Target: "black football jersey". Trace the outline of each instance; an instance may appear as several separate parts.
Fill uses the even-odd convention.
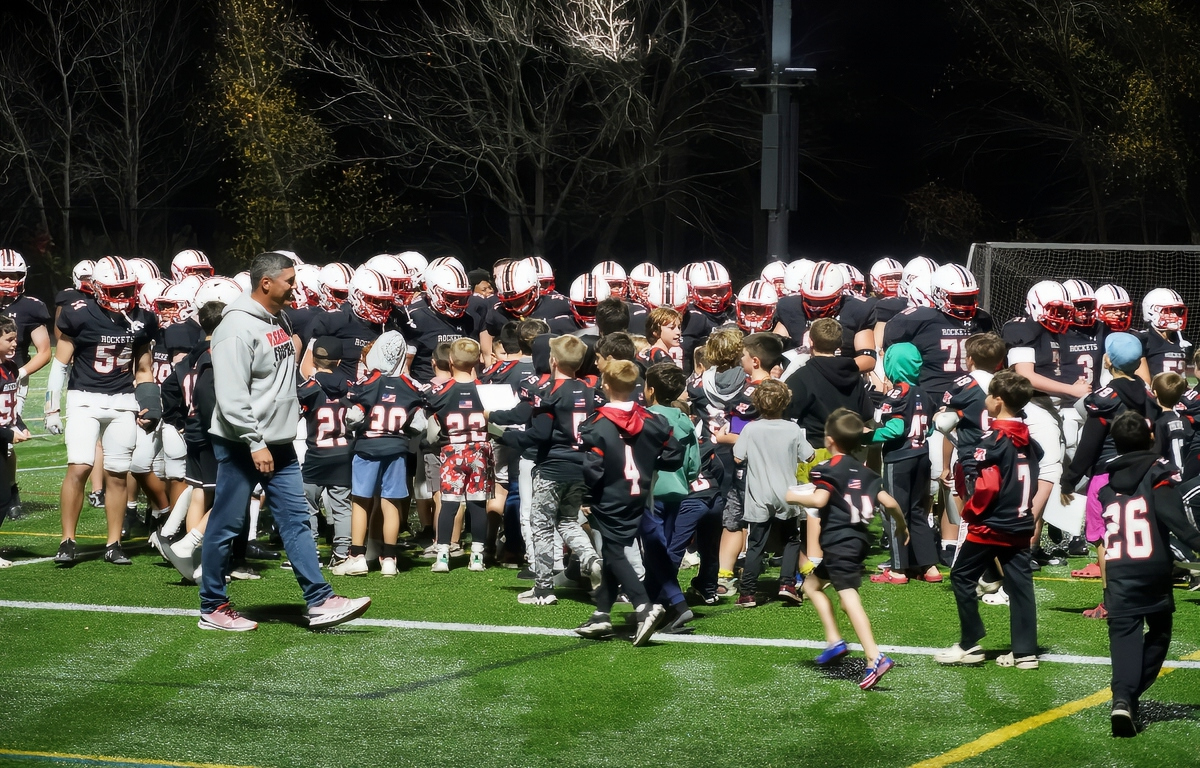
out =
[[[804,345],[808,324],[808,319],[803,307],[802,297],[798,295],[779,296],[775,311],[775,319],[777,324],[782,324],[790,339],[794,342],[793,346]]]
[[[205,334],[198,321],[194,317],[189,319],[166,326],[163,330],[162,339],[164,348],[171,356],[188,353],[204,340]]]
[[[683,354],[682,347],[678,345],[668,351],[655,347],[649,347],[637,353],[636,361],[644,374],[651,367],[659,363],[668,362],[683,368]]]
[[[882,348],[901,342],[909,342],[916,346],[923,360],[918,385],[937,403],[960,377],[967,373],[965,349],[966,341],[971,335],[992,330],[991,317],[980,309],[973,320],[963,321],[952,318],[933,308],[923,307],[912,307],[898,314],[887,322]]]
[[[211,362],[211,354],[208,341],[204,340],[200,345],[174,366],[172,373],[162,385],[163,420],[172,426],[183,431],[185,440],[189,447],[204,447],[210,445],[209,430],[216,397]]]
[[[427,408],[426,394],[427,388],[407,376],[387,377],[376,371],[361,381],[349,387],[347,402],[360,406],[365,413],[365,421],[354,443],[354,455],[372,458],[384,458],[396,456],[408,452],[410,424],[418,414]]]
[[[1154,449],[1156,453],[1171,462],[1173,466],[1181,470],[1185,467],[1187,456],[1187,451],[1193,437],[1193,427],[1187,418],[1177,410],[1170,410],[1163,413],[1156,421],[1154,425],[1155,440]]]
[[[1068,379],[1063,368],[1064,334],[1054,334],[1038,322],[1026,316],[1018,316],[1003,325],[1001,336],[1009,347],[1008,360],[1010,365],[1033,362],[1035,373],[1065,384],[1072,384],[1077,379]]]
[[[887,441],[882,446],[884,460],[890,462],[927,455],[926,439],[932,411],[932,401],[921,389],[900,381],[886,394],[876,413],[876,421],[884,425],[895,419],[903,419],[904,429],[901,436]]]
[[[523,448],[535,447],[537,470],[544,477],[561,483],[582,480],[582,456],[580,452],[580,428],[594,412],[596,404],[595,389],[587,383],[578,379],[556,379],[548,381],[530,399],[531,415],[529,426],[524,432],[506,432],[502,438],[506,445]]]
[[[908,300],[898,296],[879,298],[874,306],[875,320],[878,323],[888,323],[893,317],[909,308]]]
[[[1191,356],[1191,344],[1177,332],[1170,333],[1165,337],[1157,331],[1148,329],[1136,332],[1142,342],[1144,356],[1146,360],[1151,378],[1160,373],[1171,371],[1186,376],[1186,368]]]
[[[1195,386],[1185,392],[1174,410],[1185,418],[1191,428],[1191,437],[1185,449],[1184,479],[1189,481],[1200,467],[1200,424],[1200,392]]]
[[[1156,422],[1161,414],[1152,394],[1140,379],[1115,379],[1109,385],[1089,395],[1084,401],[1084,407],[1089,420],[1094,420],[1104,427],[1104,437],[1096,467],[1100,472],[1110,459],[1116,458],[1117,452],[1107,428],[1115,419],[1131,407],[1136,407],[1149,421]],[[1081,435],[1081,445],[1085,437],[1091,438],[1087,433]],[[1140,406],[1136,394],[1143,395]]]
[[[986,408],[985,402],[987,393],[973,375],[966,375],[955,382],[955,387],[944,395],[943,402],[947,410],[957,413],[959,420],[955,430],[956,453],[965,475],[971,479],[974,475],[973,453],[984,433],[990,430],[991,419]]]
[[[164,341],[164,336],[167,329],[159,327],[158,331],[154,339],[151,352],[153,381],[161,386],[171,375],[173,368],[172,355],[167,348]]]
[[[490,366],[480,374],[479,381],[483,384],[509,384],[516,393],[523,387],[527,387],[530,380],[536,378],[533,364],[531,360],[522,359],[513,361],[499,361]]]
[[[432,412],[437,416],[444,439],[452,446],[465,447],[489,442],[488,428],[484,408],[477,389],[478,382],[454,382],[434,396],[429,397]]]
[[[1032,511],[1032,501],[1038,487],[1039,463],[1042,453],[1036,442],[1031,441],[1019,447],[1006,435],[996,429],[984,434],[975,449],[973,460],[980,473],[988,466],[994,466],[998,471],[1001,483],[999,491],[982,517],[976,521],[994,530],[1010,534],[1033,533],[1035,521]]]
[[[340,372],[328,373],[318,372],[298,387],[299,412],[306,423],[306,451],[302,471],[304,482],[325,487],[350,487],[352,480],[351,461],[353,442],[345,423],[347,404],[348,382]]]
[[[625,302],[629,312],[628,332],[632,335],[646,336],[646,325],[648,318],[649,312],[646,307],[636,302]]]
[[[496,299],[494,296],[489,297],[485,297],[472,293],[468,299],[467,307],[464,313],[472,318],[473,326],[476,330],[476,336],[481,331],[486,329],[486,322],[490,307]],[[420,297],[414,301],[426,302],[424,297]]]
[[[1060,339],[1060,352],[1063,381],[1073,383],[1082,379],[1090,385],[1093,391],[1099,387],[1100,375],[1103,369],[1104,348],[1103,343],[1104,335],[1102,331],[1091,332],[1087,330],[1071,327]]]
[[[821,524],[819,542],[822,549],[829,550],[848,543],[860,542],[865,545],[870,542],[869,524],[873,516],[882,485],[880,476],[847,454],[839,454],[811,468],[809,474],[810,480],[817,489],[826,490],[830,495],[829,502],[819,513]]]
[[[635,405],[632,410],[621,410],[608,406],[600,408],[588,420],[581,430],[584,481],[590,489],[592,512],[604,518],[608,526],[634,532],[649,502],[654,475],[657,470],[672,471],[682,466],[684,451],[665,417]]]
[[[21,418],[21,414],[17,412],[17,398],[20,387],[19,372],[20,367],[15,360],[0,361],[0,428],[24,428],[24,423]]]
[[[587,330],[586,326],[580,326],[576,321],[573,315],[568,312],[568,314],[554,317],[546,321],[550,327],[549,336],[570,335],[579,335],[581,331]],[[594,325],[589,329],[594,331]]]
[[[840,355],[848,357],[855,357],[860,351],[855,343],[855,335],[864,330],[873,330],[876,323],[875,307],[877,303],[875,299],[856,296],[846,296],[836,317],[843,327],[843,341]]]
[[[289,321],[294,333],[300,340],[301,349],[307,349],[309,342],[313,339],[312,327],[317,318],[327,313],[319,307],[309,306],[298,309],[287,307],[283,310]]]
[[[362,353],[365,347],[377,339],[385,329],[385,325],[368,323],[355,314],[349,302],[345,302],[338,310],[322,313],[313,320],[309,330],[312,340],[328,335],[340,339],[343,347],[343,357],[338,370],[342,374],[350,381],[357,381],[365,377],[367,372],[362,362]]]
[[[81,299],[88,300],[93,300],[91,295],[78,290],[74,288],[68,288],[60,291],[56,294],[54,301],[56,308],[65,306]]]
[[[733,308],[728,308],[723,312],[715,314],[703,311],[695,307],[689,307],[684,314],[683,324],[681,336],[681,344],[683,348],[685,371],[691,371],[695,348],[705,344],[712,331],[734,322]]]
[[[17,328],[17,342],[12,359],[20,367],[28,363],[31,358],[28,350],[32,344],[32,334],[38,327],[47,327],[51,319],[49,312],[45,304],[39,299],[26,295],[21,295],[1,310],[3,314],[12,318]]]
[[[150,313],[135,307],[126,315],[105,311],[91,300],[78,300],[64,307],[56,325],[64,336],[73,340],[75,347],[68,389],[107,394],[132,393],[134,388],[135,353],[147,347],[158,332],[157,319]]]
[[[438,344],[464,337],[478,338],[479,334],[474,315],[468,312],[457,318],[448,317],[433,310],[426,302],[425,298],[417,298],[408,308],[407,324],[401,330],[410,347],[415,350],[411,366],[411,377],[420,383],[429,382],[433,377],[432,355]]]

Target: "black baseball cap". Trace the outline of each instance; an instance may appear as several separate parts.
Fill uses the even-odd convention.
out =
[[[329,360],[337,360],[339,361],[343,359],[343,346],[341,340],[332,336],[324,336],[316,338],[313,348],[313,356]]]

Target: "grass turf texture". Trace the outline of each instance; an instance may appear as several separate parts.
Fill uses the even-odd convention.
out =
[[[1107,667],[1047,663],[1039,670],[941,668],[925,656],[904,656],[874,692],[860,692],[861,653],[833,671],[815,668],[811,650],[660,643],[639,650],[620,640],[596,643],[564,637],[520,636],[352,626],[317,635],[292,624],[302,608],[292,573],[268,564],[261,581],[233,583],[229,594],[239,605],[271,621],[248,635],[201,632],[190,617],[105,614],[0,608],[0,699],[5,702],[0,750],[263,766],[483,764],[532,766],[607,765],[907,765],[935,756],[1004,726],[1106,688]],[[1134,741],[1109,739],[1107,706],[1094,707],[1026,733],[961,765],[1200,764],[1200,669],[1179,669],[1164,677],[1147,693],[1150,728]],[[558,607],[520,606],[514,596],[529,585],[505,569],[470,574],[463,559],[449,575],[429,574],[427,561],[412,560],[399,578],[333,578],[334,587],[344,594],[370,594],[375,602],[367,618],[557,627],[574,627],[591,612],[582,593],[563,592]],[[132,549],[135,565],[119,569],[92,558],[68,570],[35,563],[0,571],[0,599],[194,609],[198,595],[145,547]],[[880,643],[944,648],[958,639],[954,602],[947,584],[864,585],[863,598]],[[1078,615],[1099,600],[1099,583],[1070,581],[1064,567],[1044,569],[1037,584],[1041,646],[1050,653],[1106,656],[1106,626]],[[19,477],[29,518],[0,527],[0,548],[10,560],[51,556],[57,548],[59,470],[21,472]],[[753,610],[697,606],[697,634],[820,640],[822,631],[811,607],[788,608],[774,601]],[[1200,594],[1179,592],[1171,659],[1200,648]],[[60,437],[19,445],[21,469],[64,463]],[[1008,648],[1007,609],[981,606],[990,634],[983,644],[992,653]],[[103,514],[88,508],[81,522],[81,548],[103,547]],[[0,757],[0,765],[55,764],[48,758]]]

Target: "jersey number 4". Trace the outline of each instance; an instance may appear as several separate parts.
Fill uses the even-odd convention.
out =
[[[1133,560],[1148,559],[1153,553],[1153,543],[1146,499],[1142,497],[1135,497],[1122,502],[1113,502],[1106,507],[1103,513],[1106,525],[1105,540],[1105,560],[1120,560],[1123,556]]]

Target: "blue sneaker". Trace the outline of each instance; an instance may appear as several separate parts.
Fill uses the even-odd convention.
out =
[[[863,679],[860,682],[860,689],[866,690],[874,686],[882,676],[894,666],[894,662],[888,656],[881,654],[874,667],[869,667],[865,670]]]
[[[819,654],[816,658],[816,664],[823,666],[841,658],[849,652],[848,646],[843,639],[833,645],[828,647]]]

